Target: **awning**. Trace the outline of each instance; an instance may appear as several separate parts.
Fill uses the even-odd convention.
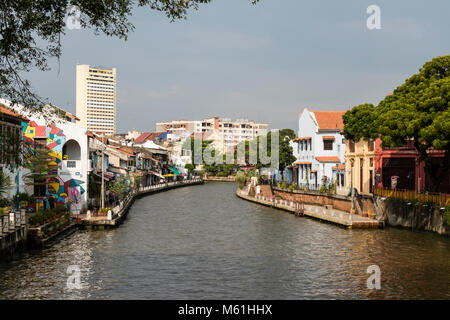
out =
[[[154,175],[159,177],[163,179],[164,179],[166,178],[162,175],[154,171],[150,170],[149,172]]]
[[[171,166],[169,166],[169,169],[176,175],[181,175],[181,174],[175,167]]]
[[[105,174],[104,176],[104,180],[108,182],[112,179]],[[101,179],[103,177],[101,176],[103,175],[96,173],[93,174]]]

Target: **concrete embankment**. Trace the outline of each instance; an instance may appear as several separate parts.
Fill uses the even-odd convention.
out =
[[[25,210],[21,210],[18,212],[11,212],[8,214],[3,215],[2,213],[0,216],[0,261],[6,261],[10,260],[13,256],[15,252],[19,251],[25,248],[26,244],[27,236],[27,216]]]
[[[446,206],[433,205],[429,203],[423,203],[396,199],[394,198],[386,198],[378,196],[374,196],[378,207],[380,207],[384,214],[384,218],[386,225],[396,227],[407,228],[413,230],[421,230],[434,232],[443,235],[450,236],[450,226],[445,217]]]
[[[238,189],[236,193],[237,196],[248,201],[283,210],[293,213],[297,215],[302,215],[339,225],[348,228],[380,228],[384,226],[384,222],[370,218],[357,215],[341,210],[335,208],[331,205],[327,204],[325,206],[301,203],[296,201],[290,201],[282,199],[277,199],[274,197],[267,197],[258,195],[252,196],[242,190]]]
[[[172,182],[141,188],[137,191],[129,194],[121,202],[120,206],[117,206],[105,216],[94,217],[90,216],[83,216],[78,219],[80,227],[88,229],[101,229],[119,226],[126,218],[130,208],[136,199],[149,195],[160,192],[168,191],[169,190],[194,185],[202,184],[204,183],[202,179],[193,179],[188,181]]]

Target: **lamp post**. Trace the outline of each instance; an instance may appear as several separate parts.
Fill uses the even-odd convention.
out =
[[[120,190],[120,177],[119,175],[118,188],[118,205],[120,208],[120,199],[121,195]]]
[[[351,164],[351,214],[353,214],[355,209],[354,204],[354,199],[353,176],[353,171],[355,159],[351,158],[350,160]]]
[[[104,190],[104,133],[102,133],[102,150],[101,155],[102,155],[101,159],[102,163],[101,168],[102,166],[102,173],[101,190],[101,207],[103,210],[104,206],[104,195],[105,197]]]
[[[17,173],[16,178],[17,192],[16,199],[17,209],[19,212],[20,208],[20,202],[19,197],[20,187],[19,182],[20,178],[19,180],[20,175],[19,170],[19,166],[17,166]]]

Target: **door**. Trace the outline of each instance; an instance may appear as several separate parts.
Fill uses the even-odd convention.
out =
[[[372,193],[373,193],[373,172],[371,169],[369,172],[370,177],[369,184],[369,192]]]

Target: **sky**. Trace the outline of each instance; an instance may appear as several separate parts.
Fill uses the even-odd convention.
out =
[[[63,54],[59,62],[51,61],[52,70],[45,72],[34,71],[26,75],[38,93],[56,105],[75,114],[75,80],[77,63],[117,69],[117,133],[124,133],[129,130],[154,131],[156,122],[184,119],[195,120],[216,116],[235,119],[242,118],[267,123],[271,129],[291,128],[298,131],[298,114],[305,107],[311,110],[346,110],[363,103],[376,104],[434,57],[450,54],[450,0],[419,1],[411,0],[315,0],[262,0],[256,5],[251,5],[250,0],[212,0],[211,4],[201,5],[198,11],[190,11],[186,20],[171,23],[164,14],[145,8],[136,9],[130,20],[136,26],[127,41],[95,34],[90,30],[68,30],[62,40]],[[369,5],[379,5],[381,12],[381,29],[368,30],[366,22],[370,15],[366,11]]]

